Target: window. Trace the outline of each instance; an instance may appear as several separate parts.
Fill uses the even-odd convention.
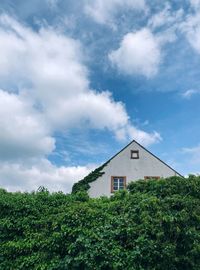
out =
[[[160,179],[160,176],[145,176],[144,178],[145,180],[152,179]]]
[[[116,191],[121,190],[126,188],[126,177],[124,176],[112,176],[111,179],[111,191],[112,193]]]
[[[139,159],[139,151],[137,150],[131,150],[131,159]]]

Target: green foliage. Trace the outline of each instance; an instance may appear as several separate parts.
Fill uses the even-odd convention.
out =
[[[74,193],[82,191],[86,191],[90,188],[89,183],[90,183],[96,180],[96,179],[104,174],[104,172],[102,172],[103,168],[108,164],[106,163],[103,164],[103,165],[97,168],[88,175],[78,182],[73,185],[72,189],[72,193]]]
[[[93,270],[97,269],[112,270],[130,269],[141,270],[200,270],[200,177],[191,176],[187,179],[176,177],[157,180],[140,180],[129,185],[129,191],[116,192],[111,198],[104,197],[97,199],[90,199],[86,192],[76,192],[71,195],[66,195],[61,192],[51,194],[42,186],[37,192],[29,193],[10,193],[0,188],[0,269],[7,270],[29,269],[46,270]]]
[[[128,185],[128,189],[132,194],[138,192],[146,193],[152,195],[156,196],[160,198],[163,198],[167,196],[171,196],[177,194],[184,196],[190,196],[196,197],[198,198],[200,194],[200,177],[197,177],[193,175],[190,175],[189,178],[183,178],[174,176],[169,178],[156,180],[152,181],[147,181],[141,180],[136,183],[132,182]]]

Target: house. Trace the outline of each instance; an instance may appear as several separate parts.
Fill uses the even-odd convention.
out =
[[[154,179],[164,178],[172,176],[178,176],[182,177],[179,173],[157,157],[137,142],[134,140],[125,147],[105,163],[73,186],[72,193],[82,189],[87,190],[90,197],[110,196],[111,195],[118,190],[126,188],[127,184],[133,181],[140,179],[145,179],[156,178]]]

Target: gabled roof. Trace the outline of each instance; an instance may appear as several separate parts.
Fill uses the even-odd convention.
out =
[[[113,159],[122,152],[133,143],[136,143],[137,144],[151,155],[161,162],[165,165],[172,170],[181,177],[183,177],[183,176],[170,166],[166,163],[151,152],[148,150],[143,146],[135,140],[132,140],[132,141],[117,153],[109,159],[106,163],[106,164],[110,162]]]
[[[183,176],[159,158],[144,147],[136,141],[134,140],[131,141],[131,142],[118,152],[107,161],[99,167],[97,168],[81,180],[74,184],[72,188],[72,193],[75,193],[79,191],[86,191],[90,188],[89,183],[94,181],[98,178],[104,174],[104,172],[102,172],[103,168],[112,160],[122,152],[133,143],[135,143],[145,150],[146,151],[151,155],[161,162],[176,173],[178,176],[183,177]]]

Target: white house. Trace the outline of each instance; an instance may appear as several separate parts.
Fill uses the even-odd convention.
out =
[[[115,155],[102,166],[101,175],[89,182],[89,188],[88,192],[90,197],[109,196],[119,189],[125,189],[128,183],[139,179],[160,178],[164,178],[172,176],[181,176],[180,174],[141,145],[134,140]]]

